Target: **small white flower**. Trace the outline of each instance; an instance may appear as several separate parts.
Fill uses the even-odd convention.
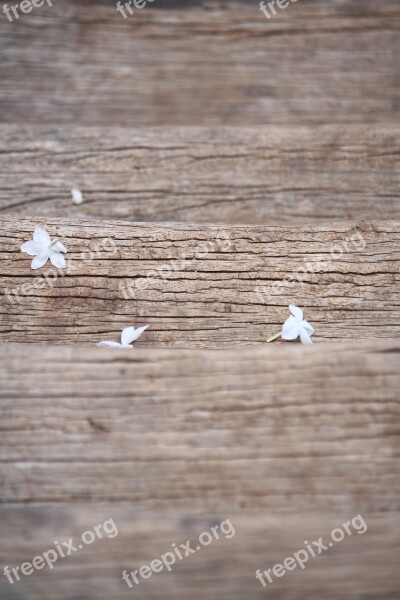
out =
[[[97,343],[97,347],[118,348],[134,348],[131,344],[132,342],[136,341],[149,326],[150,325],[148,325],[135,329],[134,327],[130,327],[123,329],[121,336],[121,343],[110,341],[106,341]]]
[[[51,262],[55,267],[62,269],[65,267],[65,259],[62,253],[67,253],[67,250],[63,244],[57,239],[52,242],[50,237],[46,230],[36,226],[33,236],[33,239],[25,243],[21,246],[21,252],[27,253],[29,255],[34,257],[31,264],[31,269],[38,269],[45,265],[49,258]]]
[[[311,336],[314,334],[314,329],[308,322],[303,319],[303,311],[294,305],[290,305],[289,309],[292,314],[285,322],[281,332],[268,339],[267,343],[273,342],[280,337],[285,340],[296,340],[300,335],[301,343],[308,345],[312,344]]]
[[[72,200],[75,205],[79,205],[83,203],[84,199],[83,198],[82,192],[78,189],[72,189],[71,192],[72,196]]]
[[[281,334],[282,339],[287,340],[296,340],[300,335],[301,343],[308,345],[312,344],[311,336],[314,334],[314,329],[308,322],[303,319],[303,311],[294,305],[290,305],[289,309],[292,314],[286,321],[283,326]]]

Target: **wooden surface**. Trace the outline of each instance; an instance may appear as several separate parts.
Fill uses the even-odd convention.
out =
[[[94,348],[61,348],[0,345],[3,387],[2,446],[7,462],[2,464],[3,500],[9,503],[99,501],[132,502],[139,509],[173,509],[196,512],[263,509],[265,513],[324,510],[382,513],[399,509],[399,341],[373,341],[306,348],[293,344],[288,347],[270,346],[254,349],[214,351],[114,350]]]
[[[1,553],[1,563],[14,567],[52,547],[52,542],[75,537],[112,517],[120,532],[117,537],[100,541],[56,564],[54,570],[41,570],[11,587],[2,577],[0,591],[8,599],[93,599],[105,596],[120,600],[135,596],[145,599],[184,598],[189,592],[194,598],[231,599],[292,598],[369,599],[373,596],[396,600],[400,583],[398,571],[399,519],[399,341],[378,341],[306,348],[295,345],[224,351],[156,350],[108,351],[95,348],[43,347],[35,353],[29,345],[0,345],[2,436],[2,481],[1,538],[8,541]],[[216,542],[178,565],[170,574],[164,572],[130,590],[121,580],[122,569],[133,570],[168,551],[173,542],[182,543],[228,518],[235,527],[235,537]],[[303,541],[329,537],[331,530],[360,513],[368,526],[366,534],[353,536],[308,564],[305,571],[294,571],[264,590],[255,578],[256,568],[267,569],[304,546]]]
[[[400,255],[400,232],[398,223],[361,223],[358,228],[350,224],[299,228],[243,226],[215,226],[180,224],[130,224],[113,221],[75,223],[67,220],[2,217],[0,224],[1,280],[1,341],[13,342],[93,343],[109,339],[118,341],[122,327],[149,323],[150,327],[138,343],[145,346],[227,348],[262,343],[279,331],[289,314],[288,305],[293,303],[303,308],[306,317],[316,330],[315,342],[397,337],[400,331],[399,259]],[[63,278],[49,263],[40,270],[31,270],[31,257],[20,252],[21,243],[30,239],[36,224],[45,226],[52,238],[61,237],[69,252],[67,256],[72,266]],[[353,234],[362,237],[362,246],[359,242],[339,254]],[[114,244],[108,252],[98,247],[106,238]],[[5,292],[19,292],[20,302],[7,299]],[[99,253],[90,261],[90,249],[96,249]],[[50,285],[42,277],[49,270]],[[317,272],[304,274],[306,268]],[[294,279],[298,270],[300,280]]]
[[[35,10],[11,24],[0,14],[0,598],[6,600],[220,600],[394,600],[400,599],[399,346],[400,321],[399,122],[400,3],[396,0],[299,0],[268,21],[255,2],[160,0],[124,21],[115,8],[115,0],[89,1],[64,0]],[[216,543],[130,590],[120,577],[124,568],[131,572],[229,517],[235,528],[236,537]],[[353,536],[264,589],[254,576],[257,569],[266,570],[360,513],[367,523],[367,533]],[[10,586],[1,569],[14,567],[113,517],[120,535],[99,542]],[[74,270],[39,289],[29,286],[52,267],[31,271],[29,257],[18,250],[39,223],[64,240]],[[296,343],[264,343],[286,320],[290,301],[300,305],[316,331],[311,349]],[[117,338],[123,326],[150,323],[150,328],[129,352],[97,349],[96,341]],[[119,285],[133,284],[174,259],[176,268],[126,298]],[[356,231],[366,243],[331,259]],[[25,285],[19,302],[9,303],[3,291]],[[83,189],[85,201],[80,207],[72,205],[70,189]],[[96,257],[81,256],[107,238],[112,241]],[[299,269],[301,283],[278,283]],[[214,242],[223,231],[232,245]]]
[[[204,2],[198,7],[181,1],[179,9],[160,10],[156,1],[152,9],[147,7],[125,21],[117,11],[114,3],[63,1],[51,7],[42,7],[10,24],[3,14],[0,20],[0,76],[2,83],[0,94],[0,121],[10,123],[130,126],[179,125],[232,125],[301,124],[398,123],[400,108],[399,94],[400,4],[397,0],[300,0],[268,21],[259,10],[258,1],[251,5],[234,2]]]
[[[398,127],[368,125],[362,126],[285,127],[233,128],[164,127],[160,128],[109,128],[0,126],[0,212],[23,215],[79,218],[124,219],[131,221],[171,221],[295,226],[349,220],[399,219],[400,213],[400,131]],[[77,187],[83,191],[84,203],[78,207],[72,204],[70,190]]]
[[[0,594],[8,600],[51,600],[60,597],[64,600],[97,600],[101,598],[124,600],[135,598],[142,600],[185,600],[189,596],[195,600],[260,600],[269,599],[314,600],[337,600],[383,598],[387,600],[397,600],[400,583],[398,565],[399,531],[400,521],[397,514],[364,515],[368,528],[366,534],[347,537],[334,548],[307,563],[304,570],[296,569],[265,588],[255,578],[256,569],[267,570],[305,546],[302,542],[329,538],[333,529],[355,516],[349,511],[327,515],[298,512],[283,516],[272,515],[265,511],[245,513],[211,511],[208,516],[182,511],[144,511],[109,503],[102,506],[80,505],[4,507],[0,509],[0,531],[6,545],[0,557],[2,565],[15,566],[53,548],[53,540],[79,539],[83,532],[112,517],[119,529],[118,537],[99,541],[56,563],[52,571],[46,568],[10,586],[4,576],[0,579]],[[202,532],[224,519],[229,517],[237,532],[233,538],[216,542],[176,564],[171,573],[161,572],[131,589],[122,581],[122,570],[133,571],[170,551],[172,543],[183,544],[188,540],[195,541]],[[124,476],[135,476],[126,472]]]

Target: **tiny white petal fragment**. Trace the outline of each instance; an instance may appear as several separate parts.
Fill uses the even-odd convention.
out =
[[[136,341],[149,326],[149,325],[144,326],[136,329],[133,327],[129,327],[124,329],[121,334],[121,343],[109,341],[100,342],[96,344],[98,347],[127,348],[133,348],[133,345],[131,345],[131,342]]]
[[[84,199],[83,198],[82,192],[78,189],[75,189],[75,188],[71,190],[72,198],[72,200],[75,205],[79,205],[83,203]]]
[[[294,305],[290,305],[289,309],[292,314],[285,322],[282,328],[281,337],[285,340],[295,340],[300,336],[301,342],[306,345],[311,345],[312,343],[311,337],[314,332],[313,328],[308,322],[303,319],[303,310]]]
[[[65,260],[63,254],[68,252],[63,244],[59,241],[52,242],[50,237],[47,231],[37,226],[33,234],[33,239],[21,245],[21,252],[26,253],[30,256],[34,257],[31,263],[31,268],[35,270],[41,268],[50,259],[54,266],[61,269],[65,267]]]

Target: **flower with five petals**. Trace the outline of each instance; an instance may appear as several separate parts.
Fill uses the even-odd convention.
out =
[[[285,322],[282,329],[281,337],[285,340],[296,340],[300,335],[300,339],[303,344],[310,345],[312,344],[311,336],[313,335],[314,331],[313,327],[308,322],[303,319],[303,310],[294,305],[290,305],[289,308],[291,315]]]
[[[63,244],[58,239],[52,241],[47,231],[37,226],[33,234],[33,239],[24,243],[21,247],[21,251],[29,255],[34,257],[31,264],[31,269],[38,269],[45,265],[48,259],[49,259],[54,266],[61,269],[65,268],[65,259],[63,255],[67,250]]]
[[[300,336],[301,342],[306,345],[311,345],[312,343],[311,337],[314,333],[314,329],[308,322],[303,319],[303,310],[292,304],[289,308],[291,315],[285,322],[280,333],[270,338],[266,343],[272,342],[280,337],[285,340],[295,340]]]

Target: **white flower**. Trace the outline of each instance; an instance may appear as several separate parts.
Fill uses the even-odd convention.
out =
[[[134,327],[130,327],[123,329],[121,336],[121,343],[110,341],[106,341],[97,343],[97,347],[120,348],[134,348],[131,344],[134,340],[135,342],[150,325],[148,325],[135,329]]]
[[[308,345],[312,344],[311,336],[313,335],[314,329],[307,321],[303,320],[303,311],[294,305],[290,305],[289,309],[292,314],[283,325],[281,335],[282,339],[287,340],[296,340],[300,335],[301,343]]]
[[[83,203],[84,199],[83,200],[82,192],[78,189],[72,189],[71,192],[72,196],[72,200],[75,205],[79,205]]]
[[[47,231],[37,226],[33,235],[33,239],[25,243],[21,246],[21,251],[29,255],[34,257],[31,264],[31,269],[37,269],[45,265],[49,258],[51,262],[55,267],[62,269],[65,267],[65,259],[62,253],[67,253],[67,250],[61,242],[57,240],[52,241]]]

